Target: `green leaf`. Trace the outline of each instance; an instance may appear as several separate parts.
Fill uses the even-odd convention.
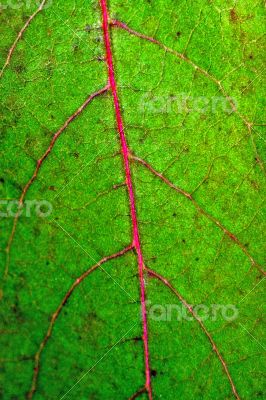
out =
[[[1,20],[4,34],[1,43],[2,134],[1,141],[0,209],[1,213],[1,366],[0,397],[5,400],[24,399],[168,399],[261,399],[266,395],[263,380],[263,289],[265,284],[263,236],[265,229],[264,195],[265,191],[265,148],[263,110],[263,1],[180,1],[168,0],[123,2],[119,0],[81,1],[28,1],[14,2],[6,0],[1,5]]]

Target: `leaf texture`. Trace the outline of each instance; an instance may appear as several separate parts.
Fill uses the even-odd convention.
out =
[[[1,43],[2,132],[1,137],[1,304],[1,396],[4,400],[27,399],[178,399],[261,399],[265,397],[264,371],[263,292],[265,282],[263,237],[265,229],[265,158],[263,78],[263,26],[264,6],[262,1],[179,1],[169,0],[124,2],[120,0],[29,2],[13,7],[9,1],[2,3],[1,20],[4,34]],[[230,321],[218,312],[216,318],[204,318],[195,311],[196,304],[212,309],[213,305],[228,305],[237,310],[237,317]],[[170,306],[182,307],[190,318],[159,318]],[[17,200],[22,212],[13,212],[10,219],[5,214],[7,205]],[[46,218],[33,210],[44,201],[52,210]]]

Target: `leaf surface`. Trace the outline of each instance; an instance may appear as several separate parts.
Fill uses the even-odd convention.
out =
[[[10,202],[19,200],[25,205],[20,216],[13,212],[13,218],[1,217],[1,349],[1,396],[4,400],[30,398],[37,399],[145,399],[239,399],[264,398],[265,392],[263,377],[263,290],[265,283],[263,238],[265,229],[264,195],[265,191],[265,140],[263,136],[263,2],[179,1],[168,0],[123,2],[119,0],[53,2],[29,2],[15,9],[6,0],[1,17],[4,33],[1,45],[1,82],[3,110],[2,116],[0,197],[2,213]],[[194,310],[197,304],[212,309],[213,305],[232,305],[237,311],[237,318],[229,321],[219,312],[216,318],[197,316]],[[52,211],[46,218],[41,218],[34,204],[26,216],[28,201],[49,204]],[[175,312],[182,304],[189,317],[178,319]],[[104,27],[104,12],[108,18],[108,26]]]

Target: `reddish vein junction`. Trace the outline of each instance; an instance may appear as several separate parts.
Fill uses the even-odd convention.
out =
[[[109,81],[113,95],[117,126],[119,133],[126,177],[126,182],[128,189],[130,205],[131,216],[133,228],[133,245],[137,252],[141,297],[141,304],[143,328],[143,341],[144,345],[145,367],[146,380],[145,385],[150,400],[152,400],[152,394],[150,373],[149,358],[148,339],[147,316],[145,302],[144,264],[143,259],[139,236],[138,224],[136,212],[135,199],[133,187],[129,162],[129,150],[127,144],[120,107],[113,65],[113,61],[111,44],[108,25],[109,25],[109,18],[106,0],[100,0],[102,12],[103,28],[104,40],[106,51],[106,59],[108,67],[108,73]]]

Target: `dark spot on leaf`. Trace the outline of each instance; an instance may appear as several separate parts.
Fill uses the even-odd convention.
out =
[[[18,73],[23,73],[21,72],[25,71],[25,66],[21,65],[17,65],[16,67],[15,65],[15,71]]]
[[[206,120],[207,116],[203,114],[201,114],[200,117],[201,120]]]
[[[37,227],[35,227],[33,228],[34,236],[39,236],[40,234],[40,229]],[[46,211],[45,209],[44,212]]]
[[[186,243],[186,240],[184,239],[181,240],[183,241],[181,242]]]
[[[172,216],[175,217],[178,215],[175,213],[173,213]]]
[[[231,22],[236,23],[238,20],[238,16],[234,8],[230,10],[230,18]]]
[[[256,189],[257,190],[259,190],[259,186],[258,182],[257,182],[253,180],[251,180],[251,183],[252,187]]]
[[[151,370],[151,375],[154,377],[158,376],[157,375],[157,371],[155,370]]]
[[[29,14],[23,13],[22,16],[22,20],[25,22],[27,22],[29,18]],[[19,29],[18,30],[19,32]]]
[[[5,181],[3,177],[0,178],[0,183],[2,183],[2,185]]]
[[[91,312],[89,313],[88,314],[88,319],[91,320],[97,319],[97,314],[95,312]]]
[[[48,61],[45,65],[44,68],[48,76],[52,76],[54,68],[54,66],[52,61]]]
[[[16,300],[15,304],[12,305],[11,308],[16,317],[16,318],[18,321],[22,321],[23,319],[23,315],[21,309],[20,310],[19,305],[17,301]]]
[[[75,158],[79,158],[79,153],[78,152],[74,152],[73,155]]]
[[[195,260],[198,261],[199,261],[199,257],[196,257]]]
[[[176,36],[179,38],[181,36],[181,32],[179,30],[177,33],[176,31]]]
[[[74,51],[75,52],[78,50],[79,46],[79,44],[78,43],[74,43],[72,46],[72,48]]]
[[[47,207],[45,205],[41,205],[39,208],[39,212],[45,214],[47,210]]]
[[[55,186],[49,186],[48,189],[52,191],[55,191],[56,190]]]
[[[13,187],[19,190],[22,190],[22,185],[18,183],[13,181],[12,184]]]
[[[132,339],[136,342],[143,340],[142,339],[142,337],[135,337]]]

